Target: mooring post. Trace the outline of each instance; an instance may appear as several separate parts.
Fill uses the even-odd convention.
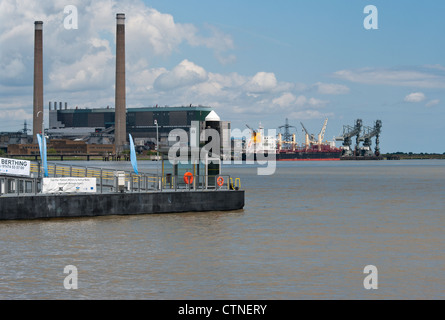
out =
[[[100,172],[100,192],[102,195],[103,191],[103,171],[101,167]]]

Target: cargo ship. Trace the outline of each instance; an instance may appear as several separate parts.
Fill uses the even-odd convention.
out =
[[[338,148],[333,148],[328,145],[322,145],[321,150],[317,147],[306,148],[302,147],[291,150],[281,150],[276,153],[276,160],[279,161],[336,161],[341,159],[342,150]]]
[[[261,153],[266,156],[274,153],[276,161],[336,161],[341,159],[342,153],[342,149],[335,146],[335,142],[323,141],[328,119],[326,119],[321,131],[315,140],[315,135],[309,133],[301,122],[305,136],[305,142],[300,145],[297,143],[295,134],[290,134],[290,129],[295,127],[289,125],[286,118],[286,125],[279,127],[285,129],[284,135],[279,133],[277,138],[273,136],[268,136],[264,135],[264,129],[260,123],[258,130],[253,129],[247,125],[251,132],[251,137],[246,143],[242,157],[243,160],[249,159],[253,160],[257,160],[256,154]]]

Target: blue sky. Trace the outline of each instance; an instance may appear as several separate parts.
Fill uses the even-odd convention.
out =
[[[445,152],[445,142],[441,138],[445,129],[445,45],[443,39],[445,32],[445,3],[441,1],[348,1],[344,0],[306,1],[286,0],[264,1],[163,0],[145,1],[70,1],[78,8],[79,26],[78,30],[66,30],[63,26],[65,1],[20,1],[0,0],[0,131],[20,130],[25,119],[32,121],[32,80],[33,20],[44,20],[45,107],[51,101],[67,101],[71,107],[103,107],[114,105],[114,44],[115,13],[126,12],[127,60],[127,107],[200,104],[212,106],[222,119],[231,121],[233,127],[243,129],[246,123],[255,128],[259,122],[271,129],[284,124],[286,117],[297,129],[301,139],[300,120],[312,133],[318,133],[326,116],[329,120],[325,138],[331,139],[342,131],[342,125],[351,125],[360,117],[366,126],[372,126],[377,118],[383,121],[381,148],[383,152]],[[378,30],[366,30],[362,23],[367,15],[362,12],[368,4],[378,8]]]

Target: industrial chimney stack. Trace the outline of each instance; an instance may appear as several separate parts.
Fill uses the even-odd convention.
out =
[[[43,67],[43,21],[35,21],[35,32],[34,55],[34,69],[33,110],[33,142],[37,144],[37,134],[42,133],[43,129],[42,127],[43,121]]]
[[[115,95],[115,142],[116,152],[121,152],[126,144],[126,92],[125,69],[125,14],[119,12],[116,16],[116,72]]]

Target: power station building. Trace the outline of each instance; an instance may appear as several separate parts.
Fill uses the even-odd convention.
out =
[[[128,133],[133,136],[136,145],[155,145],[158,138],[161,145],[168,145],[168,136],[173,129],[182,129],[189,134],[193,122],[199,122],[200,129],[211,128],[216,130],[221,133],[225,129],[230,129],[230,122],[220,120],[219,116],[213,111],[211,107],[203,106],[191,106],[169,107],[126,108],[126,136],[128,140]],[[59,105],[55,102],[53,106],[50,101],[49,110],[49,126],[47,133],[50,139],[77,139],[87,141],[87,143],[104,144],[110,144],[115,143],[115,108],[80,109],[78,108],[68,110],[66,102],[64,109],[61,102]],[[224,141],[224,135],[221,134],[221,146],[231,143],[229,141]]]

